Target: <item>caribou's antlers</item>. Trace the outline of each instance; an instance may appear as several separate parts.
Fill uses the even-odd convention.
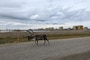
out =
[[[26,31],[30,34],[30,36],[34,35],[34,33],[32,29],[30,29]]]

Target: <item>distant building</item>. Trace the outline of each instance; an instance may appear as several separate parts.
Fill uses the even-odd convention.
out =
[[[69,27],[70,28],[66,28],[69,30],[73,30],[73,29]]]
[[[50,27],[48,28],[44,28],[47,30],[54,30],[54,27]]]
[[[88,30],[88,27],[84,27],[84,30]]]
[[[76,30],[83,30],[84,29],[82,25],[77,25],[79,26],[73,26],[73,29]]]
[[[63,30],[63,27],[59,27],[59,30]]]

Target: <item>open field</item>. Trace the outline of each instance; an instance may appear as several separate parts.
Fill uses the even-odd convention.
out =
[[[55,39],[59,39],[70,38],[81,37],[90,36],[90,30],[55,30],[55,31],[41,32],[35,32],[35,34],[47,34],[49,40]],[[30,34],[26,32],[1,32],[0,35],[0,44],[7,43],[13,43],[20,42],[24,42],[28,41],[27,38],[27,36]]]

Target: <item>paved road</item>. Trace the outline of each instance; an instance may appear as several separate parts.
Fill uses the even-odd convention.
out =
[[[80,53],[88,51],[90,51],[90,37],[85,37],[81,38],[77,38],[65,39],[51,40],[50,43],[50,47],[47,43],[45,47],[42,43],[42,41],[39,42],[39,46],[37,46],[33,43],[35,42],[18,43],[14,44],[10,44],[0,45],[0,60],[42,60],[46,58],[51,57],[60,56],[60,57],[73,54]]]

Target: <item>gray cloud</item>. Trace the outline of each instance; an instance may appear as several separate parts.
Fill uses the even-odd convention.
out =
[[[38,25],[40,23],[44,23],[45,24],[50,22],[50,24],[56,23],[54,24],[58,23],[57,24],[61,23],[65,23],[69,21],[76,21],[74,22],[79,21],[83,21],[90,20],[89,15],[90,17],[90,12],[82,9],[81,10],[71,11],[64,9],[62,9],[58,11],[56,10],[54,10],[50,11],[50,14],[48,10],[48,12],[41,12],[37,13],[39,12],[35,13],[38,14],[38,18],[30,19],[30,16],[34,16],[29,14],[31,13],[26,14],[28,15],[27,16],[23,15],[19,15],[15,14],[16,15],[12,14],[0,14],[0,18],[4,18],[12,20],[18,20],[22,22],[23,20],[29,22],[30,20],[31,23],[36,21],[36,24],[38,21]]]
[[[9,15],[4,14],[6,15],[2,14],[0,14],[0,18],[12,19],[13,21],[13,19],[16,20],[14,19],[19,20],[27,20],[29,19],[25,17],[21,17]]]
[[[23,25],[27,24],[25,25],[29,24],[27,25],[32,24],[32,25],[35,24],[47,24],[45,25],[49,24],[54,25],[64,24],[70,22],[75,22],[88,21],[90,20],[89,15],[90,17],[90,11],[87,9],[90,9],[88,6],[90,5],[88,3],[86,6],[85,4],[90,1],[88,0],[86,2],[86,3],[84,1],[78,0],[68,0],[70,1],[66,0],[65,1],[59,0],[37,0],[39,1],[35,0],[29,0],[31,1],[25,0],[21,0],[15,1],[17,0],[12,0],[8,1],[4,0],[2,1],[0,1],[0,21],[4,20],[5,24],[7,22],[11,25],[16,25],[15,24],[19,23],[23,26]],[[85,5],[84,7],[81,7],[81,5]],[[10,22],[14,22],[12,23],[9,23]],[[76,4],[78,5],[75,5]],[[14,23],[16,23],[14,24],[13,23]]]

